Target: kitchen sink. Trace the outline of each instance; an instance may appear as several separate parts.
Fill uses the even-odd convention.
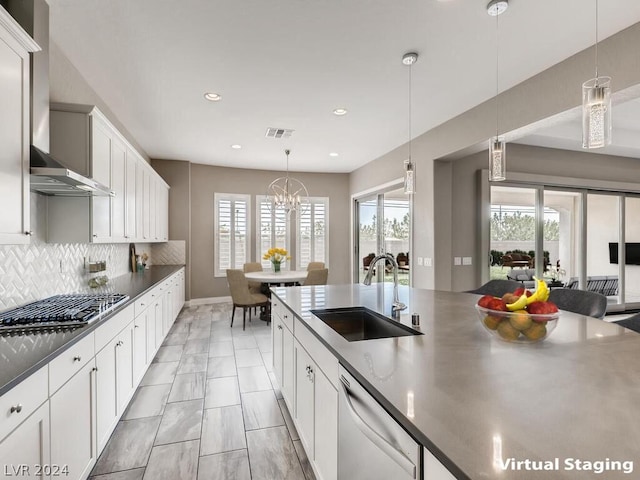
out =
[[[414,330],[365,307],[349,307],[342,308],[311,310],[310,312],[316,316],[338,333],[350,342],[355,341],[415,335],[422,335],[422,333]]]

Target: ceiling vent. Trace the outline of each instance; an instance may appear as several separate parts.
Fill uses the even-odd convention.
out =
[[[277,139],[286,138],[290,138],[294,130],[292,129],[286,129],[270,127],[266,131],[265,138],[272,138]]]

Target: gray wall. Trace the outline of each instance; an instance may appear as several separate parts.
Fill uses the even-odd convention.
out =
[[[433,258],[433,267],[419,266],[413,261],[413,286],[421,288],[447,289],[447,279],[452,278],[452,230],[459,222],[454,218],[451,223],[438,221],[449,211],[458,216],[458,212],[453,206],[451,196],[440,182],[446,170],[437,160],[459,158],[485,150],[488,146],[488,139],[496,133],[496,112],[495,99],[491,99],[412,140],[413,159],[416,163],[417,192],[414,199],[413,256]],[[500,119],[500,133],[505,133],[509,141],[522,136],[536,127],[581,105],[581,84],[593,76],[593,47],[575,55],[499,95]],[[640,79],[640,57],[635,46],[640,43],[640,24],[636,24],[599,43],[600,74],[613,76],[614,98],[637,96]],[[354,194],[393,180],[402,175],[407,149],[404,145],[352,172],[350,176],[350,193]],[[549,165],[548,174],[562,174],[563,165]],[[593,172],[609,172],[609,167],[597,161]],[[509,152],[508,171],[516,171],[520,167],[513,163]],[[478,155],[478,164],[487,162],[485,152]],[[467,266],[464,275],[475,276],[474,268]],[[429,105],[414,105],[414,108],[429,108]],[[523,168],[536,168],[526,164]],[[455,250],[462,250],[464,246],[458,246]],[[464,182],[471,189],[471,182]]]
[[[226,296],[230,294],[225,277],[214,277],[214,193],[252,194],[252,219],[251,258],[255,261],[255,195],[265,195],[270,182],[285,173],[281,172],[229,168],[154,159],[151,164],[170,185],[170,204],[169,231],[171,240],[187,239],[187,276],[190,283],[189,298],[193,299]],[[349,191],[348,174],[291,173],[301,180],[308,189],[310,196],[329,197],[329,283],[337,284],[349,282]]]

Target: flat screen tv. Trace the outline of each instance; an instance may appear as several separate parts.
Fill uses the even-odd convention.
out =
[[[625,255],[626,259],[625,264],[630,265],[640,265],[640,243],[625,243]],[[609,256],[611,264],[618,264],[618,242],[609,242]]]

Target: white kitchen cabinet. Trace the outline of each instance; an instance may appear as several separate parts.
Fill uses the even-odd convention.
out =
[[[423,480],[455,480],[455,477],[428,449],[424,448],[424,473]]]
[[[168,186],[152,168],[135,150],[95,106],[52,103],[51,108],[51,154],[70,168],[107,186],[115,195],[110,197],[48,197],[48,222],[47,241],[55,243],[117,243],[137,241],[157,242],[166,240],[165,235],[159,236],[157,225],[168,213],[168,202],[159,201],[158,196],[164,196]]]
[[[131,323],[117,336],[116,351],[116,384],[118,408],[118,415],[122,415],[133,393],[133,323]]]
[[[159,291],[155,299],[154,308],[154,315],[156,335],[156,344],[159,348],[165,336],[164,327],[164,297]]]
[[[0,441],[0,456],[3,472],[7,478],[10,475],[22,479],[49,479],[51,475],[40,475],[36,465],[51,465],[50,446],[50,421],[49,402],[47,401],[28,417],[14,430],[6,437]],[[65,478],[62,471],[59,478]]]
[[[63,477],[72,480],[83,479],[87,477],[97,458],[95,431],[96,414],[95,409],[95,370],[94,361],[89,362],[50,398],[51,461],[51,465],[68,466],[68,473]]]
[[[3,207],[0,211],[0,244],[25,244],[30,242],[29,139],[30,110],[29,103],[29,52],[38,51],[39,47],[0,5],[0,106],[0,176],[2,183],[0,190],[0,203]]]
[[[294,339],[293,335],[285,325],[283,332],[283,355],[282,378],[283,384],[281,387],[281,392],[289,408],[292,409],[291,413],[295,414],[294,394],[295,370],[294,347]]]
[[[337,480],[337,454],[338,426],[338,392],[320,369],[316,369],[314,377],[315,395],[314,399],[315,419],[314,441],[315,455],[315,462],[319,476],[319,480]]]
[[[133,367],[133,385],[137,385],[141,380],[145,372],[148,365],[147,342],[147,320],[146,315],[143,314],[134,320],[132,333],[133,341],[132,355],[133,359],[132,363]]]
[[[311,358],[298,342],[295,342],[295,417],[297,421],[298,432],[300,436],[309,460],[314,461],[314,441],[315,437],[314,426],[315,404],[315,393],[314,384],[317,367]]]
[[[280,318],[274,313],[272,313],[272,362],[273,372],[276,378],[279,387],[282,390],[284,384],[283,381],[283,347],[284,327]]]

